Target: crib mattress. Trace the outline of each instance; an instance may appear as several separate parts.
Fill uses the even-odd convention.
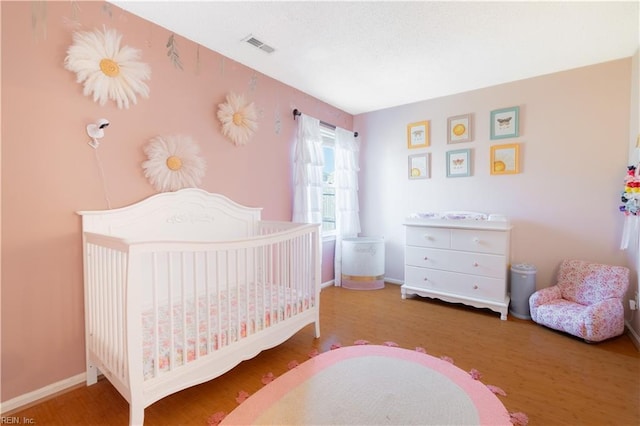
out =
[[[236,288],[208,295],[204,294],[171,303],[167,303],[144,311],[142,316],[143,336],[143,371],[145,381],[209,354],[240,339],[261,331],[269,326],[306,310],[314,305],[314,296],[293,289],[275,285],[258,285]]]

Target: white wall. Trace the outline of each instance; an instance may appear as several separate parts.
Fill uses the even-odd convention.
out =
[[[412,212],[466,210],[507,214],[514,226],[512,237],[512,263],[528,262],[538,266],[537,288],[548,286],[560,261],[566,257],[624,265],[628,264],[625,253],[619,249],[623,218],[618,209],[628,157],[628,149],[632,60],[628,58],[436,99],[360,115],[354,118],[354,128],[361,136],[360,205],[363,235],[382,235],[386,241],[386,278],[403,282],[404,218]],[[521,173],[514,175],[489,175],[490,145],[513,142],[521,143]],[[489,111],[510,106],[520,106],[520,138],[489,141]],[[447,145],[446,134],[447,117],[471,112],[474,117],[474,142]],[[473,176],[447,179],[445,169],[446,150],[471,148],[473,152]],[[431,147],[424,149],[407,149],[406,124],[423,120],[431,120]],[[426,180],[408,180],[407,156],[421,152],[431,153],[431,178]]]

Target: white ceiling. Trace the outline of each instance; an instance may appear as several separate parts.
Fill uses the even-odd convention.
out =
[[[126,1],[109,1],[130,12],[351,114],[358,114],[472,90],[634,55],[640,44],[639,34],[640,22],[639,1],[564,2],[398,1],[383,2],[377,1],[336,2],[322,1]],[[243,41],[249,34],[276,49],[270,55]]]

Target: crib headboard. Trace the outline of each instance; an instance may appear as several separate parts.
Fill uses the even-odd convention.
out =
[[[160,193],[128,206],[116,209],[93,211],[78,211],[82,218],[83,232],[91,232],[124,238],[135,241],[156,241],[160,240],[179,241],[222,241],[242,239],[256,235],[262,209],[243,206],[220,194],[212,193],[196,188],[188,188],[173,192]]]

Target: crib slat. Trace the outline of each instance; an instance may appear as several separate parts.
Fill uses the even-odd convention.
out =
[[[196,252],[192,254],[193,258],[192,267],[192,272],[193,276],[192,281],[192,290],[193,294],[194,314],[195,337],[194,346],[194,360],[198,359],[200,355],[200,306],[199,302],[200,300],[198,288],[197,283],[197,263],[198,265],[197,259],[200,252]]]
[[[107,344],[111,350],[109,350],[109,360],[113,373],[118,374],[117,367],[117,332],[116,328],[117,320],[117,316],[116,311],[118,303],[115,299],[115,290],[119,284],[121,276],[121,263],[119,257],[114,255],[114,260],[115,267],[110,278],[110,285],[107,286],[107,291],[109,302],[109,314],[108,335]]]
[[[253,264],[252,268],[253,272],[253,303],[252,301],[254,307],[253,314],[251,318],[251,333],[254,334],[257,332],[258,322],[258,314],[259,310],[258,301],[258,291],[260,283],[260,276],[259,261],[260,249],[256,247],[253,252]]]
[[[153,349],[153,377],[157,377],[159,373],[160,353],[160,318],[159,301],[158,278],[158,254],[154,252],[155,253],[151,253],[151,274],[150,289],[152,297],[153,309],[153,325],[151,326],[153,334],[153,343],[152,341]]]
[[[186,364],[188,359],[188,353],[187,318],[188,303],[186,299],[186,294],[185,290],[186,286],[186,272],[185,261],[186,253],[181,251],[180,255],[179,272],[180,272],[178,282],[181,301],[181,310],[182,316],[179,328],[182,332],[182,364]]]
[[[116,319],[114,323],[115,332],[114,334],[117,340],[115,344],[116,349],[115,360],[117,364],[117,375],[124,378],[124,367],[125,361],[123,315],[124,304],[123,293],[123,284],[126,280],[126,268],[122,257],[118,255],[118,284],[114,290],[115,315]]]
[[[240,338],[243,339],[249,335],[249,330],[251,318],[250,317],[251,313],[250,309],[251,303],[250,304],[251,290],[253,283],[252,275],[253,273],[250,262],[252,258],[251,253],[253,248],[246,248],[242,251],[244,252],[243,267],[243,279],[242,288],[244,289],[243,300],[243,309],[242,318],[240,318],[241,325]]]
[[[226,277],[221,274],[226,274],[226,272],[222,271],[220,266],[227,263],[223,256],[221,260],[223,253],[216,251],[216,268],[218,279],[216,283],[217,297],[216,295],[217,303],[217,313],[218,317],[217,326],[217,349],[219,349],[223,346],[222,333],[222,302],[220,297],[221,293],[219,292],[229,291],[226,287],[222,289],[220,284],[227,282]]]
[[[169,322],[168,329],[169,334],[168,338],[169,346],[169,370],[173,369],[176,363],[174,347],[175,349],[175,337],[174,332],[175,328],[174,313],[173,309],[174,305],[173,286],[173,264],[171,260],[171,252],[167,252],[168,262],[167,260],[168,281],[168,318]]]
[[[234,250],[233,263],[233,286],[235,295],[233,295],[236,301],[233,314],[230,313],[230,322],[233,324],[229,330],[229,334],[233,334],[233,338],[230,337],[229,344],[233,341],[239,340],[239,308],[240,292],[239,294],[240,286],[240,273],[240,256],[241,250]],[[230,299],[232,296],[230,293],[229,295]],[[233,306],[233,303],[230,305]]]
[[[267,301],[269,308],[271,312],[271,325],[276,325],[278,318],[277,316],[278,308],[273,302],[274,292],[277,292],[277,284],[279,280],[279,274],[278,261],[279,257],[278,252],[278,245],[275,243],[270,246],[272,256],[271,261],[271,274],[268,291],[268,295],[269,299]]]
[[[271,296],[269,290],[271,288],[272,280],[272,245],[270,244],[264,248],[264,261],[263,265],[264,269],[263,276],[264,274],[264,279],[262,287],[263,298],[262,299],[262,309],[263,315],[264,328],[268,327],[270,324],[272,314],[270,310],[267,298]]]
[[[214,349],[213,344],[212,324],[211,303],[211,280],[212,276],[210,272],[210,263],[211,259],[210,255],[210,251],[205,251],[204,265],[205,269],[204,271],[205,303],[206,326],[206,330],[207,354],[211,353]]]

